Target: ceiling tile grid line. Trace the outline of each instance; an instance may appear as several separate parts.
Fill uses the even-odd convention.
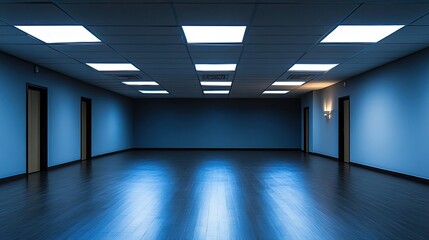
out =
[[[191,53],[189,49],[189,45],[187,44],[185,44],[186,50],[192,65],[195,66],[195,63],[192,57]],[[176,9],[174,6],[175,5],[171,5],[172,10],[175,18],[176,22],[178,22],[177,10]],[[180,32],[182,40],[182,41],[186,42],[185,37],[186,39],[185,34],[182,28],[180,28]],[[198,80],[199,82],[200,80],[200,78],[195,68],[194,67],[194,71],[193,71]],[[203,94],[203,88],[198,82],[199,90],[200,88],[200,93]]]
[[[295,63],[295,64],[300,62],[300,61],[305,55],[306,54],[316,47],[320,42],[323,39],[331,32],[335,29],[335,27],[339,25],[349,17],[361,7],[362,7],[363,4],[360,4],[357,6],[348,13],[348,15],[338,22],[333,26],[315,43],[312,46],[309,50],[299,57]],[[272,82],[274,83],[278,80],[290,70],[288,69]],[[270,85],[263,91],[267,91],[272,85]],[[301,87],[299,86],[295,87],[297,88],[292,89],[292,91]],[[311,81],[312,80],[308,81],[311,82]],[[317,64],[316,61],[315,63]]]
[[[107,1],[103,4],[94,0],[73,2],[62,0],[53,2],[19,2],[13,1],[8,4],[0,3],[0,50],[97,86],[132,97],[147,97],[137,92],[141,88],[122,85],[120,81],[112,75],[90,69],[85,64],[89,62],[129,62],[139,68],[141,80],[146,79],[158,82],[161,88],[166,89],[171,93],[171,97],[206,97],[203,93],[204,89],[201,85],[202,76],[195,69],[195,63],[224,63],[236,61],[237,69],[233,72],[232,83],[228,97],[262,97],[261,85],[266,90],[274,89],[271,85],[276,81],[290,81],[288,69],[295,63],[340,63],[337,67],[326,73],[312,78],[304,85],[297,87],[287,87],[291,92],[281,97],[295,97],[310,90],[323,88],[328,82],[333,83],[369,70],[407,55],[429,46],[429,35],[426,30],[429,26],[429,2],[420,1],[411,2],[407,1],[351,1],[336,3],[325,1],[283,1],[251,1],[220,3],[209,3],[196,0],[192,2],[165,1],[154,3],[145,2],[133,3]],[[14,26],[24,24],[61,24],[70,25],[81,24],[103,41],[101,44],[45,44],[17,30]],[[406,26],[378,43],[364,44],[323,44],[319,42],[341,24],[402,24]],[[239,25],[248,26],[242,44],[233,45],[220,44],[215,47],[187,44],[181,25],[214,25]],[[121,10],[130,9],[125,16]],[[142,14],[150,11],[147,15]]]
[[[240,62],[242,58],[246,44],[246,37],[248,33],[248,31],[247,30],[244,34],[242,46],[238,59],[237,64],[238,68],[240,68]],[[247,26],[252,25],[254,18],[258,7],[259,6],[255,4],[253,7],[252,12],[250,16],[249,22]],[[236,75],[237,77],[237,69],[234,73],[232,81],[232,84],[230,88],[232,93],[235,89],[234,86]]]
[[[113,48],[110,44],[103,41],[107,46],[117,54],[122,57],[125,61],[131,63],[131,61]],[[141,69],[139,69],[141,73],[149,77],[152,81],[156,81],[148,74],[143,70]],[[67,14],[70,18],[74,19],[74,18],[58,5],[56,3],[56,7],[57,7]],[[126,87],[130,87],[136,91],[136,92],[142,90],[135,86],[124,86]],[[161,85],[163,84],[158,83],[158,84],[162,89],[166,89]],[[84,65],[85,65],[85,62],[80,61],[76,59],[74,59],[80,62]],[[174,94],[173,93],[168,93],[171,94],[174,98]],[[72,57],[68,56],[71,58],[74,58]],[[102,72],[101,74],[103,74]]]

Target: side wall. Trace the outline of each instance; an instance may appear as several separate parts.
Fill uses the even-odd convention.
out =
[[[335,85],[319,91],[314,91],[312,108],[313,120],[311,148],[313,152],[338,158],[338,98],[344,96],[350,96],[351,116],[351,161],[360,164],[419,177],[429,179],[429,150],[428,146],[429,130],[429,49],[427,49],[348,80]],[[324,109],[333,111],[332,118],[328,120],[323,115]],[[302,99],[303,104],[309,102],[305,95]]]
[[[30,83],[48,88],[48,165],[52,166],[80,159],[80,105],[81,97],[92,98],[92,156],[132,148],[132,136],[133,112],[131,100],[113,93],[78,81],[43,68],[37,74],[33,72],[33,64],[29,63],[6,54],[0,53],[0,81],[1,85],[0,96],[0,178],[26,173],[26,84]]]
[[[180,100],[176,99],[172,100],[143,100],[135,102],[135,143],[137,148],[300,148],[301,135],[300,104],[300,99],[257,99],[253,100],[241,99],[200,99],[194,100],[190,99]]]

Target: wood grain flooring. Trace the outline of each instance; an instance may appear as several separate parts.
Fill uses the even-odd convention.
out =
[[[164,151],[129,151],[51,170],[47,173],[37,173],[21,179],[0,183],[0,239],[223,239],[401,239],[429,239],[429,186],[408,180],[360,168],[342,164],[317,156],[309,156],[297,151],[198,151],[194,150]]]

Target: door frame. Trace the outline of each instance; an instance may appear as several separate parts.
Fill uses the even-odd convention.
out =
[[[28,169],[29,162],[28,155],[28,124],[29,126],[28,117],[28,90],[35,90],[40,92],[40,117],[41,115],[40,124],[40,171],[47,171],[48,167],[48,88],[28,83],[26,85],[26,145],[26,174],[29,174]]]
[[[83,124],[82,113],[82,102],[86,102],[86,123],[87,121],[86,128],[87,132],[86,137],[86,148],[87,156],[85,160],[87,160],[91,158],[92,154],[92,100],[89,98],[81,97],[80,106],[80,122],[81,120],[80,129],[80,148],[81,152],[80,156],[82,161],[82,129]]]
[[[304,107],[303,117],[304,121],[303,120],[304,130],[304,140],[304,152],[309,153],[310,151],[310,136],[309,131],[310,133],[310,114],[309,107]]]
[[[344,139],[344,103],[347,99],[349,102],[349,118],[348,116],[349,122],[349,139],[350,137],[350,96],[346,96],[338,98],[338,110],[339,108],[338,115],[338,158],[339,162],[344,162],[344,156],[345,152]],[[350,150],[350,140],[349,142],[349,152]],[[350,160],[350,155],[349,157],[349,162]]]

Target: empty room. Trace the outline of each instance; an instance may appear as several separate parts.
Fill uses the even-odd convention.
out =
[[[429,236],[429,7],[428,1],[246,0],[1,0],[0,5],[0,239],[126,239],[216,239],[221,240],[284,239],[398,239],[427,240]]]

